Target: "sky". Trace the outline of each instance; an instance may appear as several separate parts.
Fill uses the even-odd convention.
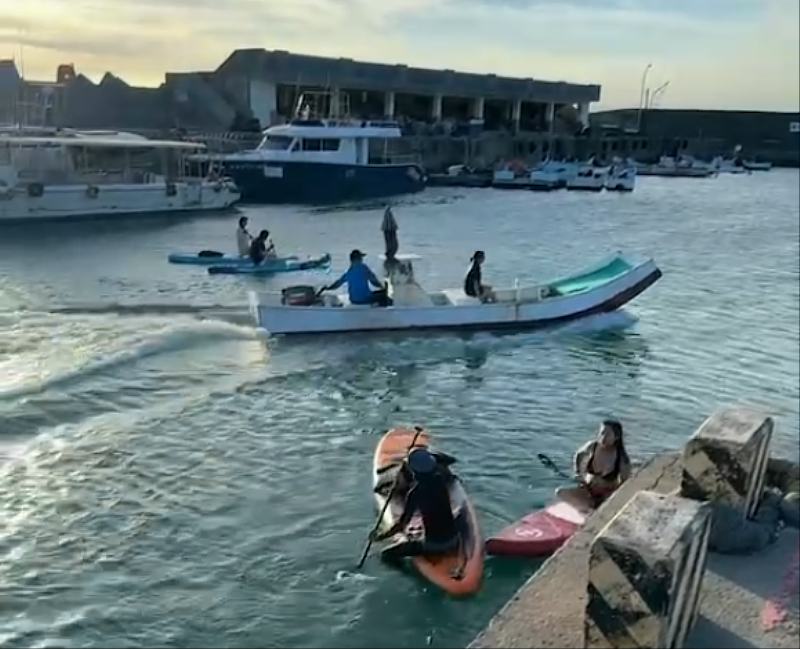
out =
[[[236,48],[280,49],[301,53],[550,80],[601,84],[601,109],[638,106],[643,70],[652,63],[646,84],[654,89],[669,81],[657,102],[658,107],[799,111],[800,99],[800,2],[796,0],[0,0],[0,58],[15,58],[27,78],[49,80],[60,63],[75,63],[77,70],[96,80],[107,70],[136,85],[158,86],[166,71],[213,70]]]

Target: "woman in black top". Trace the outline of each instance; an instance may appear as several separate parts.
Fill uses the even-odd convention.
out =
[[[479,299],[483,302],[494,301],[494,294],[491,286],[482,283],[481,265],[485,260],[485,253],[479,250],[475,252],[471,259],[471,265],[465,278],[464,285],[464,291],[467,296],[473,297]]]

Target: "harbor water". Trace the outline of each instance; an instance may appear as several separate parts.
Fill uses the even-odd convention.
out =
[[[701,180],[643,178],[632,195],[434,189],[396,202],[401,251],[418,253],[417,280],[432,289],[458,286],[474,249],[486,250],[485,279],[494,286],[549,278],[583,267],[618,249],[656,258],[665,276],[625,310],[548,331],[514,334],[333,337],[313,340],[267,339],[255,330],[246,313],[246,291],[334,279],[321,273],[268,279],[209,276],[202,267],[169,266],[165,256],[175,250],[233,249],[237,215],[4,228],[0,236],[0,647],[463,647],[535,569],[537,563],[488,559],[484,589],[472,599],[455,601],[372,557],[360,573],[354,568],[375,515],[370,490],[372,452],[381,433],[395,424],[424,424],[444,450],[454,455],[487,534],[547,501],[559,481],[535,460],[543,452],[567,468],[572,449],[594,434],[600,418],[616,415],[625,425],[630,453],[639,459],[678,445],[717,407],[744,400],[776,415],[775,452],[796,457],[798,440],[798,236],[798,173],[778,170],[769,173]],[[313,254],[330,251],[340,271],[351,248],[358,246],[379,269],[381,205],[359,209],[245,208],[253,231],[267,226],[281,251]]]

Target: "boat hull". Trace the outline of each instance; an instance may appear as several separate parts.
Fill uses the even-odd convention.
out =
[[[262,204],[332,204],[373,199],[418,192],[425,188],[425,177],[422,168],[417,164],[371,165],[338,164],[314,162],[268,162],[260,160],[238,160],[230,158],[223,162],[225,174],[232,178],[242,193],[242,202]]]
[[[525,288],[526,295],[549,287],[564,288],[565,294],[538,299],[510,300],[486,304],[470,298],[463,298],[460,291],[446,291],[430,294],[431,305],[381,307],[359,306],[320,306],[298,307],[275,304],[273,299],[264,301],[255,293],[250,293],[250,310],[258,326],[275,335],[299,335],[388,331],[469,330],[520,330],[546,327],[601,313],[614,311],[637,297],[661,277],[661,270],[650,260],[637,265],[631,265],[629,270],[590,289],[570,293],[568,281],[579,282],[580,278],[590,276],[588,272],[541,286]],[[504,293],[515,292],[511,288]]]
[[[461,534],[461,543],[452,553],[436,556],[418,556],[410,558],[410,562],[422,577],[451,595],[464,596],[473,594],[479,590],[482,582],[484,563],[484,545],[476,513],[460,481],[451,482],[450,490],[452,506]],[[387,432],[377,445],[373,461],[373,490],[377,509],[384,512],[381,524],[383,529],[390,528],[402,514],[404,502],[401,498],[393,499],[385,511],[386,496],[375,491],[383,477],[385,468],[403,460],[413,442],[415,447],[427,448],[429,444],[428,433],[422,432],[418,436],[416,430],[396,428]],[[421,526],[421,520],[416,515],[405,530],[391,540],[401,542]]]
[[[91,187],[87,185],[41,185],[41,193],[24,188],[0,189],[0,223],[20,223],[103,218],[109,219],[137,215],[163,215],[173,213],[223,211],[232,207],[239,199],[239,192],[232,184],[212,181],[196,182],[174,182],[174,193],[168,193],[166,185],[158,183],[132,184],[110,184]]]

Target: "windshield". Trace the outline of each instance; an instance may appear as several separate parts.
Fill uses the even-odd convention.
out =
[[[269,135],[264,138],[259,146],[260,149],[273,150],[288,150],[293,141],[293,138],[284,136]]]

